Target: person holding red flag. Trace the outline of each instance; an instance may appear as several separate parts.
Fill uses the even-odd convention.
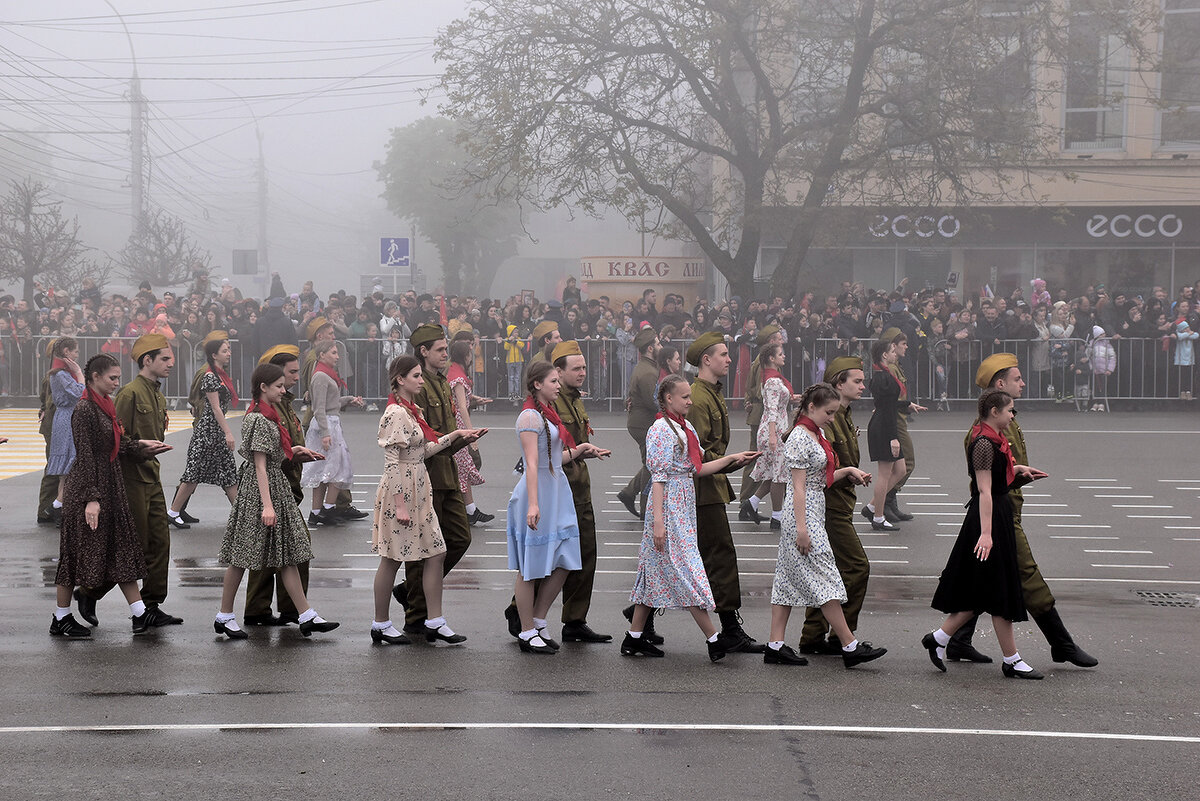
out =
[[[887,650],[856,639],[847,624],[842,608],[847,596],[825,526],[825,490],[843,477],[860,486],[869,482],[869,476],[855,466],[840,467],[836,453],[822,430],[837,414],[841,404],[839,392],[828,384],[818,383],[809,387],[801,397],[800,410],[784,450],[787,466],[791,474],[783,502],[783,524],[771,597],[771,617],[770,640],[764,653],[765,664],[804,665],[808,661],[785,644],[786,627],[793,607],[819,607],[841,645],[843,661],[847,668],[882,657]]]
[[[370,637],[374,643],[407,644],[411,640],[391,622],[389,611],[397,571],[405,561],[423,561],[422,582],[426,604],[425,637],[428,642],[462,643],[466,637],[453,631],[448,625],[442,611],[444,564],[447,548],[434,508],[432,490],[425,460],[462,439],[469,443],[478,439],[482,432],[475,429],[458,429],[441,436],[426,422],[415,400],[425,383],[421,363],[413,356],[405,355],[394,359],[389,368],[390,392],[386,409],[380,421],[377,440],[385,455],[384,471],[376,493],[372,537],[373,551],[381,556],[374,583],[375,614]]]

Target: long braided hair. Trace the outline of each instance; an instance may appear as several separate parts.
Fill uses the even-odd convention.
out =
[[[682,454],[687,455],[687,445],[683,434],[678,430],[673,422],[667,414],[667,409],[665,399],[668,393],[673,393],[675,387],[682,383],[687,383],[685,378],[677,374],[665,376],[660,382],[656,399],[661,413],[668,426],[678,439]]]
[[[546,435],[547,467],[553,473],[550,431],[544,408],[537,394],[536,384],[543,383],[547,380],[551,373],[557,369],[547,361],[539,361],[532,364],[528,370],[526,383],[527,389],[536,409],[542,416],[543,424]]]

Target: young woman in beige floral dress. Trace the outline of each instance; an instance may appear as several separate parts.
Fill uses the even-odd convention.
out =
[[[433,507],[431,486],[424,461],[459,440],[474,441],[480,436],[480,430],[461,428],[441,437],[426,424],[413,400],[424,384],[420,363],[413,356],[400,356],[389,367],[389,383],[392,394],[379,426],[378,443],[385,453],[384,471],[377,491],[372,537],[374,551],[382,557],[374,580],[375,618],[370,632],[374,643],[404,644],[411,641],[389,620],[389,609],[395,577],[402,562],[425,561],[422,582],[428,610],[424,633],[428,642],[462,643],[467,637],[453,632],[442,615],[443,564],[446,547]]]

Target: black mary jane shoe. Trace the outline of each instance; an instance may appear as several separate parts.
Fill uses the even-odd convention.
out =
[[[49,628],[49,632],[52,636],[61,637],[65,637],[69,639],[83,639],[91,637],[91,629],[77,622],[72,614],[69,614],[61,619],[53,617]]]
[[[190,529],[190,524],[183,520],[181,516],[174,516],[168,515],[169,524],[176,528],[181,529]]]
[[[539,635],[535,635],[528,640],[522,639],[518,639],[521,652],[530,653],[552,655],[557,653],[557,649],[552,647]]]
[[[243,616],[243,624],[246,626],[262,626],[273,627],[286,625],[282,619],[270,613],[249,615]]]
[[[232,640],[244,640],[248,638],[248,634],[244,630],[238,629],[232,629],[224,622],[218,620],[214,620],[214,629],[216,633],[225,635]]]
[[[945,663],[937,654],[937,649],[940,647],[932,632],[925,634],[921,641],[921,645],[927,650],[931,663],[942,672],[946,672],[947,670]]]
[[[875,521],[872,517],[871,522],[871,526],[873,530],[880,531],[899,531],[900,527],[889,521],[886,518],[882,521]]]
[[[715,662],[722,660],[726,655],[726,650],[719,638],[716,642],[708,641],[706,644],[710,661]]]
[[[402,581],[394,586],[392,591],[392,595],[404,611],[407,611],[408,607],[408,593],[406,583]]]
[[[603,643],[612,642],[613,636],[596,632],[584,621],[577,621],[564,624],[562,628],[561,637],[564,642]]]
[[[550,647],[555,651],[560,650],[560,644],[549,636],[546,628],[538,629],[538,636]]]
[[[798,655],[790,646],[784,645],[778,650],[773,649],[768,646],[764,652],[763,657],[764,664],[803,666],[808,665],[808,661],[805,657]]]
[[[185,523],[192,524],[197,524],[201,522],[199,519],[191,515],[185,509],[180,511],[180,517]]]
[[[842,656],[845,668],[852,668],[859,664],[875,660],[881,657],[887,653],[887,648],[877,648],[873,646],[869,642],[859,641],[854,651],[849,652],[843,651]]]
[[[620,651],[622,655],[630,656],[665,657],[665,652],[645,640],[644,633],[642,637],[634,638],[627,631],[620,647]]]
[[[385,635],[382,630],[373,628],[370,635],[373,643],[378,644],[403,645],[412,643],[410,639],[402,633],[398,635]]]
[[[957,662],[962,661],[981,664],[988,664],[993,662],[992,657],[982,653],[975,648],[971,643],[957,643],[952,639],[946,650],[948,660]]]
[[[79,588],[76,588],[73,593],[81,617],[88,623],[93,626],[98,626],[99,622],[96,613],[96,600],[83,594]]]
[[[1002,663],[1002,674],[1007,678],[1017,678],[1029,680],[1040,680],[1044,678],[1043,674],[1035,669],[1031,668],[1027,671],[1022,671],[1018,670],[1012,665],[1008,663]]]
[[[317,622],[315,618],[299,624],[300,633],[305,637],[309,637],[314,632],[329,632],[339,627],[340,623],[332,621],[323,621]]]
[[[441,633],[440,628],[435,629],[425,626],[425,636],[426,642],[432,644],[440,641],[452,645],[457,645],[466,641],[467,637],[461,634],[455,633],[448,635]]]
[[[759,525],[763,519],[748,499],[740,503],[738,517],[739,521],[753,522]]]
[[[658,634],[654,627],[655,610],[651,609],[644,627],[642,637],[645,641],[657,646],[665,643],[665,638]],[[623,615],[631,624],[634,610],[634,605],[630,605],[623,610]]]

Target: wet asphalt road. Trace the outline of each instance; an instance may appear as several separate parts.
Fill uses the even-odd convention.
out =
[[[1046,681],[1003,680],[997,665],[932,669],[918,641],[941,618],[927,604],[961,518],[965,489],[962,448],[966,414],[928,414],[913,425],[919,462],[904,501],[919,516],[899,533],[864,537],[874,569],[859,634],[890,651],[882,660],[850,671],[822,656],[803,668],[772,667],[747,654],[710,665],[699,633],[684,612],[658,619],[668,658],[648,661],[622,658],[616,645],[568,645],[554,658],[520,654],[500,615],[513,586],[504,556],[503,510],[513,483],[515,409],[500,407],[477,421],[495,429],[483,442],[486,484],[477,490],[482,508],[498,514],[448,581],[447,617],[469,640],[464,647],[372,647],[368,638],[373,570],[369,522],[314,532],[312,604],[342,628],[305,641],[294,628],[252,631],[249,642],[226,642],[211,632],[222,570],[214,563],[228,508],[218,489],[202,486],[189,508],[203,523],[173,534],[171,592],[164,607],[186,623],[133,639],[117,592],[102,601],[92,642],[65,642],[48,637],[58,539],[53,529],[32,526],[38,475],[0,481],[0,600],[0,676],[6,701],[0,709],[0,798],[49,796],[187,798],[262,796],[524,799],[701,798],[1195,798],[1200,754],[1200,713],[1193,666],[1200,644],[1200,532],[1197,415],[1181,413],[1092,415],[1023,411],[1032,462],[1052,475],[1026,492],[1025,527],[1068,629],[1102,664],[1092,671],[1054,664],[1034,624],[1018,625],[1018,646]],[[636,468],[637,451],[618,416],[595,415],[596,441],[617,449],[612,461],[591,464],[601,560],[590,624],[620,638],[641,528],[612,495]],[[765,640],[776,539],[765,527],[736,522],[747,631]],[[381,459],[374,442],[376,414],[344,417],[358,472],[357,506],[370,507]],[[181,472],[187,434],[176,434],[162,471],[170,486]],[[976,643],[998,658],[989,625],[981,624]],[[1176,606],[1152,606],[1139,593],[1173,593],[1156,599]],[[799,618],[789,628],[789,643],[799,638]]]

